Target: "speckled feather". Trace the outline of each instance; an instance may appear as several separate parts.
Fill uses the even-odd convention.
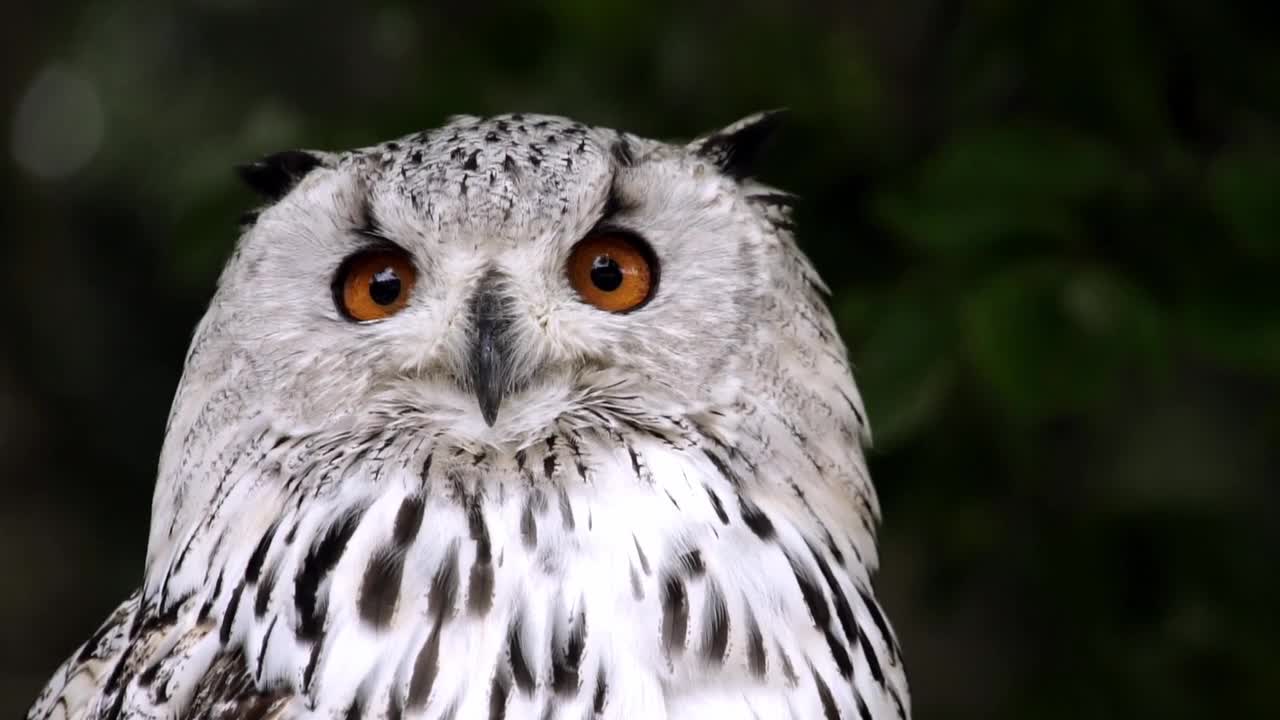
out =
[[[56,673],[27,717],[65,719],[450,718],[454,720],[585,718],[907,718],[911,712],[899,649],[872,589],[878,508],[861,451],[868,434],[861,404],[818,277],[791,239],[790,196],[752,181],[745,165],[773,117],[756,115],[685,145],[666,144],[551,116],[456,117],[444,127],[350,153],[286,153],[245,169],[246,178],[271,201],[247,225],[191,346],[162,451],[143,586]],[[646,237],[661,263],[661,281],[651,302],[632,314],[608,314],[579,301],[561,269],[573,243],[602,223]],[[381,323],[351,324],[335,309],[329,284],[342,259],[372,242],[397,244],[412,256],[420,278],[407,308]],[[500,414],[492,427],[481,417],[468,377],[471,298],[485,284],[500,288],[515,356]]]

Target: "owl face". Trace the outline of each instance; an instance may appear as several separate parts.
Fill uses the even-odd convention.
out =
[[[670,145],[552,117],[514,115],[488,119],[459,118],[442,128],[345,154],[286,152],[246,168],[244,175],[275,202],[258,213],[242,237],[192,349],[188,370],[236,374],[277,417],[308,425],[368,417],[425,419],[461,441],[496,445],[526,442],[554,424],[642,424],[654,418],[715,413],[750,383],[762,305],[778,283],[764,260],[777,230],[735,165],[758,146],[767,117],[750,119],[685,146]]]

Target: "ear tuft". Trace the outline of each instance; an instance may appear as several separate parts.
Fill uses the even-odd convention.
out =
[[[753,172],[761,151],[778,128],[787,113],[786,109],[777,109],[753,114],[692,142],[690,148],[719,167],[728,176],[739,179],[750,176]]]
[[[323,164],[321,157],[313,153],[300,150],[290,150],[272,154],[252,163],[239,166],[237,171],[243,181],[253,190],[266,199],[273,201],[278,200],[288,193],[295,185],[313,169]]]

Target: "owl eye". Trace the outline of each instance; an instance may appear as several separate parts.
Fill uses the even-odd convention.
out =
[[[602,310],[617,313],[625,313],[639,308],[651,298],[657,279],[657,264],[652,249],[638,237],[625,232],[602,231],[590,234],[573,248],[567,266],[568,280],[584,301]]]
[[[387,249],[375,249],[360,252],[348,257],[339,268],[333,284],[335,303],[342,314],[350,320],[359,321],[372,321],[384,319],[401,310],[407,303],[416,279],[416,270],[404,251]]]

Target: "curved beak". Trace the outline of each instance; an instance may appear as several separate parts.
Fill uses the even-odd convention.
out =
[[[469,378],[484,420],[489,426],[493,426],[503,400],[512,390],[514,372],[510,334],[511,316],[509,300],[502,294],[500,276],[491,272],[482,279],[471,304],[472,324],[469,361]]]

